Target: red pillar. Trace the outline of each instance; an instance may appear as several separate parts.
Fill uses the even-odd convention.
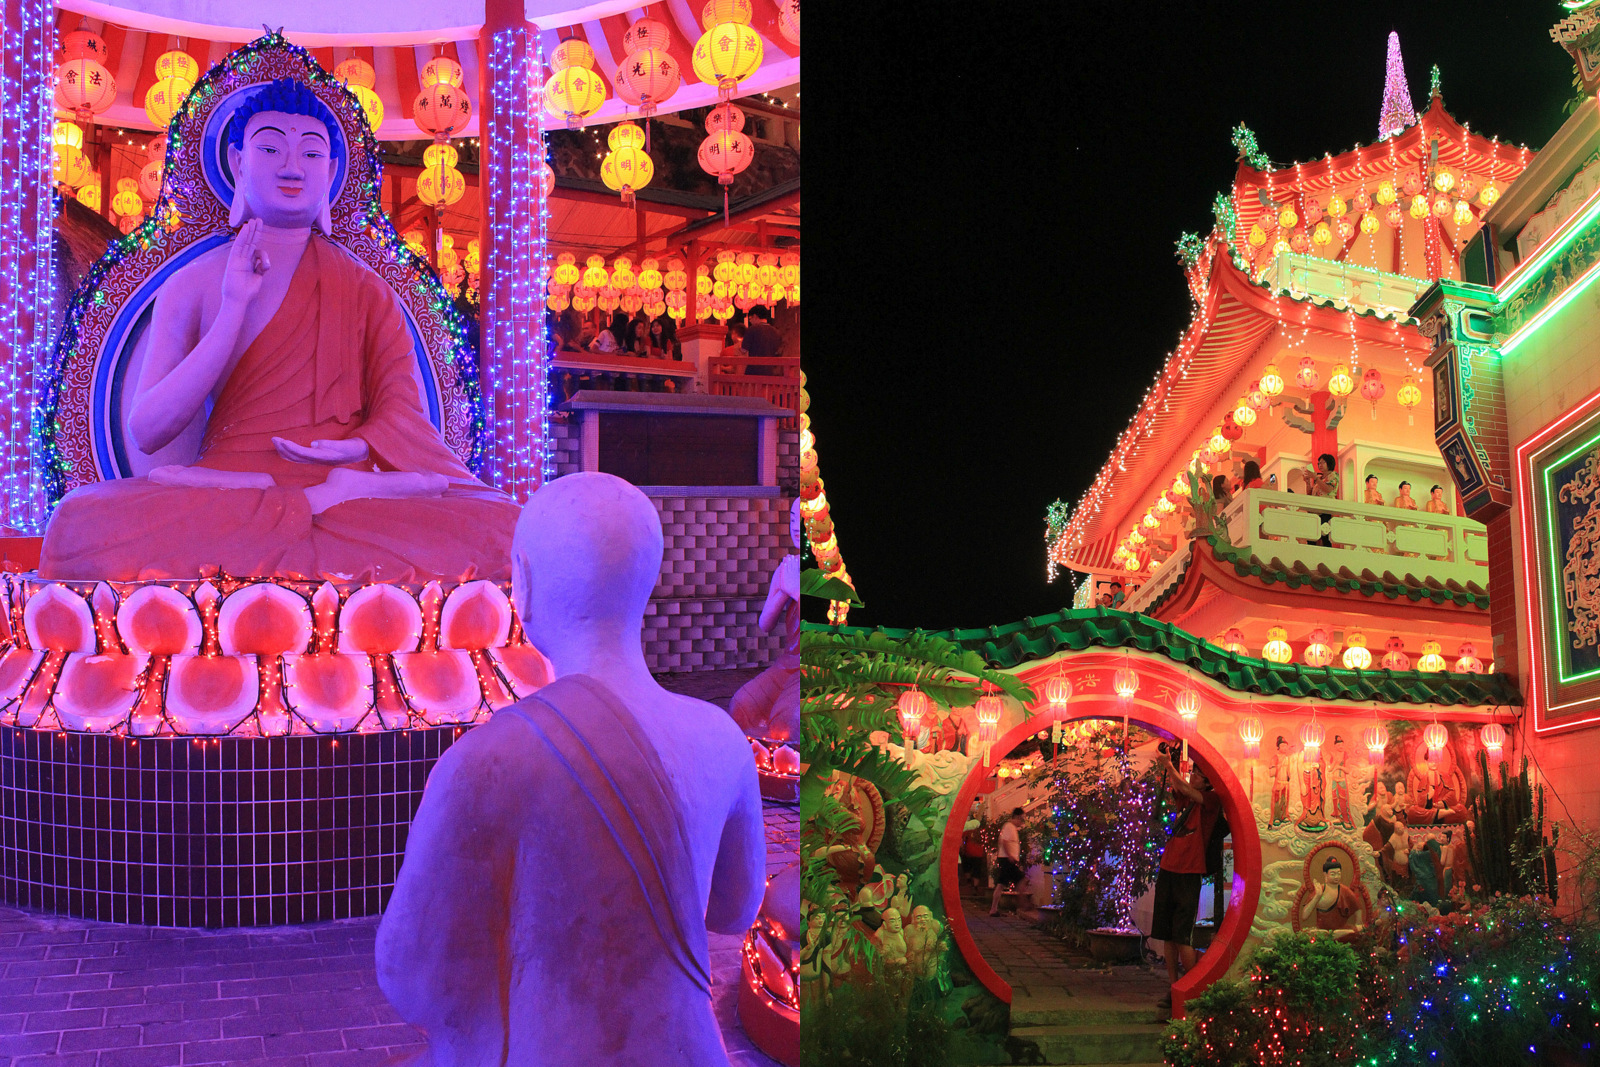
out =
[[[542,182],[532,181],[535,166],[544,154],[541,111],[543,61],[536,28],[525,20],[523,0],[487,0],[480,42],[479,130],[480,134],[480,193],[483,207],[480,243],[482,315],[480,357],[487,422],[486,480],[524,502],[549,473],[546,347],[540,267],[543,263],[548,211]]]
[[[0,139],[0,522],[15,529],[38,533],[44,522],[42,482],[33,464],[31,417],[38,393],[37,377],[51,361],[54,290],[51,248],[54,229],[53,176],[53,103],[51,87],[55,46],[55,12],[52,0],[5,0],[0,35],[0,94],[6,103],[5,136]]]

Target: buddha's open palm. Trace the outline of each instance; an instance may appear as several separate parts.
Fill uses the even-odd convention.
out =
[[[247,307],[260,291],[264,276],[271,266],[267,251],[258,244],[262,222],[258,219],[252,219],[245,224],[231,245],[222,281],[221,296],[224,304]]]
[[[359,438],[341,439],[319,439],[303,445],[275,436],[273,442],[279,455],[292,462],[337,466],[366,459],[369,451],[366,442]]]

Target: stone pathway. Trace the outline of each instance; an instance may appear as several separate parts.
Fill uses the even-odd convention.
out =
[[[1169,988],[1165,973],[1143,964],[1100,965],[1085,951],[1075,950],[1044,933],[1032,919],[1007,912],[993,918],[987,914],[987,902],[968,896],[962,901],[969,928],[983,956],[1013,988],[1010,1036],[1037,1047],[1044,1064],[1160,1063],[1157,1041],[1168,1013],[1156,1004]]]
[[[378,919],[369,918],[287,927],[211,930],[135,927],[62,918],[0,906],[0,1067],[151,1067],[248,1064],[254,1067],[378,1067],[392,1057],[420,1047],[420,1032],[400,1021],[375,982],[374,945]],[[750,1043],[737,1022],[740,936],[709,934],[715,1010],[734,1067],[779,1067]],[[770,802],[765,805],[769,876],[796,860],[799,846],[799,808]],[[674,685],[689,675],[663,676],[666,686],[723,704],[750,672],[727,672]]]

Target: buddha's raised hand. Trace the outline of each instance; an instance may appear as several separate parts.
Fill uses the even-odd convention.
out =
[[[265,250],[259,246],[259,234],[263,224],[260,219],[252,219],[245,223],[231,245],[222,281],[221,296],[224,305],[248,306],[260,291],[264,276],[272,266]]]
[[[318,439],[304,445],[279,437],[272,437],[273,442],[278,453],[281,457],[292,462],[338,466],[367,459],[369,452],[366,442],[360,438],[336,439]]]

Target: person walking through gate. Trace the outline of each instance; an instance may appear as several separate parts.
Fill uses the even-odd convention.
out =
[[[999,915],[999,905],[1002,893],[1008,890],[1015,890],[1025,876],[1021,863],[1021,855],[1019,831],[1024,813],[1022,807],[1016,807],[1001,826],[999,837],[999,853],[994,874],[995,886],[990,912],[990,916]]]
[[[1221,802],[1205,775],[1197,766],[1187,781],[1176,771],[1167,752],[1163,751],[1157,757],[1157,765],[1164,770],[1173,803],[1185,803],[1164,849],[1154,891],[1154,913],[1150,936],[1165,943],[1164,950],[1170,981],[1175,983],[1183,972],[1193,968],[1196,958],[1191,937],[1198,910],[1203,877],[1221,872],[1220,838],[1226,834],[1226,823],[1221,817]],[[1162,1006],[1171,1008],[1171,990],[1162,1000]]]

